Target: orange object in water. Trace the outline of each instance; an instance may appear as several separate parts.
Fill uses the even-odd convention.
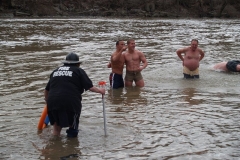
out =
[[[98,85],[101,86],[106,85],[106,82],[104,81],[99,81]]]
[[[47,116],[47,106],[45,106],[41,115],[38,125],[38,130],[41,130],[45,128],[46,127],[45,120]]]

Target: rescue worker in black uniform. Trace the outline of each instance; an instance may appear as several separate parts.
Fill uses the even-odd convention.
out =
[[[77,54],[73,53],[69,53],[66,57],[66,60],[62,62],[65,64],[56,69],[51,73],[50,78],[45,88],[44,96],[47,104],[48,114],[49,119],[52,126],[53,124],[53,135],[59,136],[61,131],[63,127],[69,127],[66,132],[68,137],[77,137],[79,130],[78,131],[79,120],[80,116],[82,107],[81,100],[82,102],[82,96],[81,96],[83,92],[89,90],[93,92],[99,93],[105,95],[105,88],[100,88],[94,87],[92,82],[86,73],[83,69],[79,68],[81,63]]]

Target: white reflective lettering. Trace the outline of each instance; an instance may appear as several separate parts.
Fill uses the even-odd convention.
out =
[[[62,66],[64,67],[59,67],[58,71],[59,70],[65,70],[65,71],[69,70],[70,67]]]
[[[70,71],[67,71],[63,70],[65,71],[56,71],[53,73],[53,77],[60,76],[67,76],[72,77],[72,73],[74,72]]]

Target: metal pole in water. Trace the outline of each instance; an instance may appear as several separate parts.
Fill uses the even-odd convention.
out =
[[[104,125],[104,129],[105,137],[107,134],[107,129],[106,124],[106,120],[105,107],[105,103],[104,94],[102,94],[102,99],[103,107],[103,111]],[[106,83],[105,81],[100,81],[99,84],[100,87],[105,87]]]
[[[105,104],[104,95],[102,95],[103,111],[104,123],[104,129],[105,137],[107,135],[106,122],[105,108]]]

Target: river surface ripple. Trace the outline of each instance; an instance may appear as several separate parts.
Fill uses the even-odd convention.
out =
[[[184,159],[213,159],[217,160],[228,159],[239,159],[240,155],[240,88],[239,74],[227,73],[211,70],[212,66],[217,63],[234,59],[240,59],[240,19],[111,19],[97,18],[95,19],[0,19],[0,26],[0,91],[0,159],[16,160],[75,159],[87,159],[91,160],[104,159]],[[115,49],[115,43],[117,39],[128,39],[133,37],[136,41],[136,48],[144,52],[149,63],[148,67],[142,72],[146,86],[140,89],[136,87],[112,90],[107,85],[107,92],[105,96],[105,103],[108,135],[104,137],[103,115],[102,111],[103,107],[101,96],[95,93],[87,92],[83,94],[83,107],[80,122],[80,131],[78,137],[73,139],[66,138],[65,127],[60,138],[51,137],[52,126],[48,127],[42,131],[37,131],[37,125],[42,111],[45,104],[43,94],[44,89],[52,70],[61,65],[67,53],[72,52],[78,53],[82,62],[81,66],[87,73],[96,86],[101,79],[107,81],[110,70],[106,66],[112,53]],[[187,80],[183,79],[181,62],[175,52],[178,48],[189,45],[192,38],[198,38],[200,47],[204,50],[205,56],[200,64],[200,80]]]

